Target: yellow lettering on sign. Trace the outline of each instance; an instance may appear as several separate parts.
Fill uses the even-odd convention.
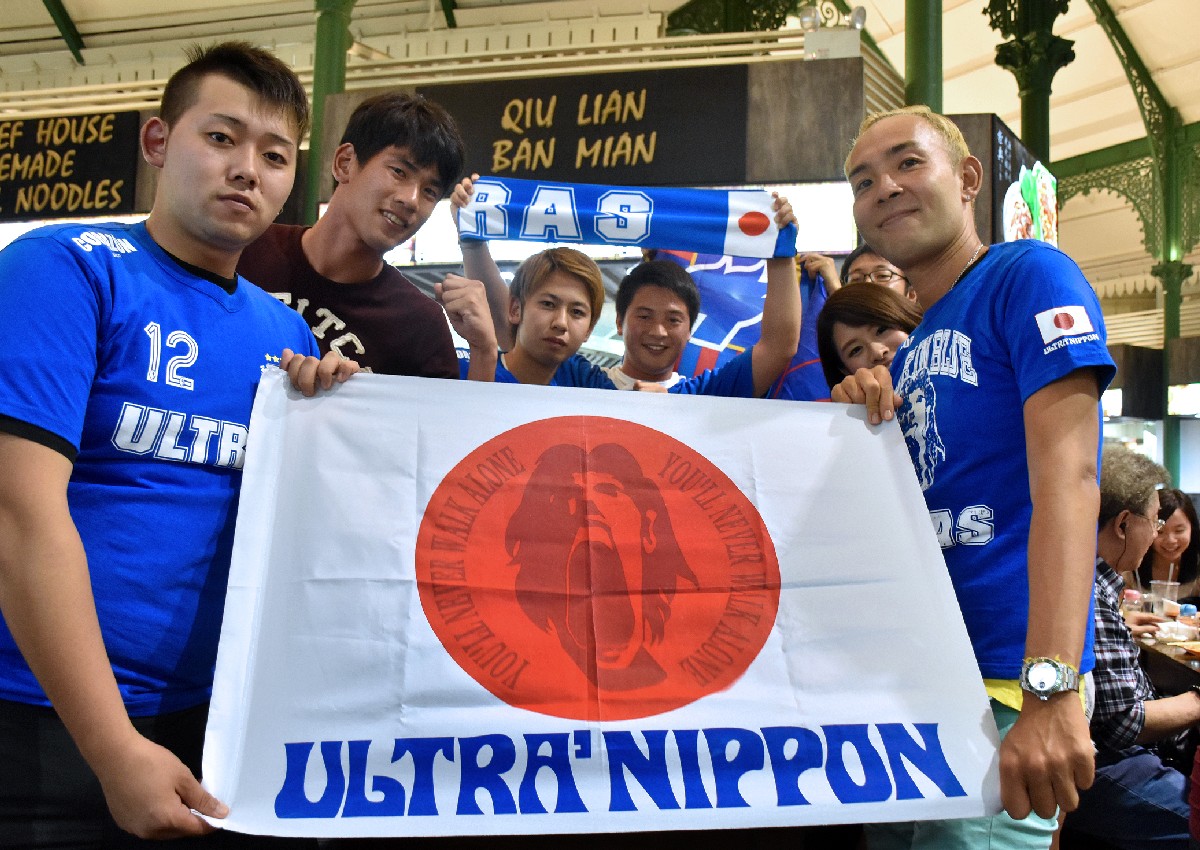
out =
[[[516,172],[517,170],[532,171],[542,168],[549,168],[553,166],[556,143],[556,138],[531,140],[523,137],[515,145],[511,140],[501,139],[493,141],[492,173]]]
[[[577,125],[584,126],[614,123],[625,123],[642,120],[645,116],[646,100],[646,90],[642,88],[639,92],[614,90],[606,94],[600,93],[590,96],[586,94],[580,96],[577,113]]]
[[[557,100],[557,96],[553,95],[547,103],[540,98],[512,99],[506,105],[501,120],[501,125],[503,129],[520,135],[534,126],[545,128],[552,127]]]
[[[590,142],[585,138],[580,138],[577,147],[575,167],[607,168],[652,163],[655,155],[657,131],[648,134],[640,133],[633,136],[627,132],[596,139]]]
[[[0,122],[0,149],[10,149],[14,147],[18,139],[23,135],[24,125],[24,121],[20,120],[10,121]]]

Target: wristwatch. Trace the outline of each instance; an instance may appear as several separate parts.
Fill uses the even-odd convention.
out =
[[[1065,663],[1046,657],[1025,658],[1020,678],[1020,686],[1023,690],[1033,694],[1042,700],[1047,700],[1051,695],[1065,691],[1078,691],[1080,678],[1077,670]]]

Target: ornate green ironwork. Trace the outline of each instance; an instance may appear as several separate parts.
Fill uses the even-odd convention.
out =
[[[1169,127],[1176,112],[1168,103],[1106,0],[1086,0],[1097,21],[1105,33],[1124,70],[1135,97],[1156,156],[1164,157]]]
[[[1195,147],[1186,144],[1187,128],[1182,127],[1178,111],[1170,106],[1106,0],[1086,0],[1120,60],[1138,104],[1152,153],[1150,178],[1141,183],[1152,186],[1155,227],[1148,226],[1148,217],[1143,212],[1145,244],[1148,252],[1159,260],[1151,272],[1161,280],[1163,290],[1164,372],[1163,399],[1166,410],[1169,375],[1169,355],[1173,342],[1178,339],[1182,282],[1192,270],[1181,261],[1187,249],[1195,245],[1198,237],[1196,199],[1198,191]],[[1180,461],[1179,423],[1177,418],[1167,416],[1164,422],[1164,463],[1172,475],[1178,477]],[[1137,210],[1140,198],[1125,194]]]
[[[794,5],[797,9],[804,5],[812,5],[816,7],[823,27],[841,26],[844,22],[844,18],[849,12],[844,3],[839,4],[833,0],[821,0],[817,2],[807,3],[803,0],[799,0]]]
[[[1193,144],[1184,148],[1184,154],[1181,158],[1180,183],[1183,190],[1181,200],[1181,218],[1180,227],[1182,238],[1182,245],[1190,251],[1200,244],[1200,144]]]
[[[1018,38],[1028,32],[1051,27],[1057,17],[1067,12],[1070,0],[1036,0],[1032,4],[1018,0],[990,0],[985,13],[989,18],[991,27],[1009,38]]]
[[[766,31],[778,29],[783,25],[788,15],[793,13],[797,5],[796,0],[691,0],[667,16],[667,27],[669,32],[685,32],[708,33]]]
[[[1043,31],[1035,31],[996,46],[996,64],[1010,71],[1017,80],[1019,93],[1023,95],[1043,88],[1048,92],[1054,75],[1074,59],[1073,42]]]
[[[1132,157],[1126,162],[1091,170],[1059,180],[1060,201],[1065,201],[1064,187],[1082,186],[1071,194],[1093,188],[1109,188],[1127,197],[1143,222],[1145,247],[1148,253],[1164,262],[1178,259],[1200,244],[1200,124],[1181,127],[1178,112],[1167,101],[1105,0],[1086,0],[1122,64],[1148,134],[1144,142],[1151,153],[1151,158]]]
[[[1143,227],[1143,239],[1146,245],[1156,245],[1161,241],[1163,224],[1162,218],[1161,193],[1157,184],[1157,170],[1153,156],[1146,156],[1092,170],[1077,175],[1059,178],[1057,186],[1058,199],[1060,207],[1076,195],[1084,195],[1097,190],[1111,191],[1127,199],[1133,207]]]
[[[1067,11],[1068,0],[990,0],[985,12],[992,28],[1010,39],[996,47],[996,64],[1012,73],[1017,81],[1021,102],[1021,134],[1023,142],[1043,159],[1049,156],[1049,99],[1053,78],[1058,71],[1074,60],[1073,42],[1053,34],[1052,30],[1055,19]]]
[[[852,10],[846,0],[790,0],[786,3],[770,4],[771,8],[755,18],[763,25],[747,24],[736,12],[747,4],[733,0],[692,0],[668,15],[667,30],[669,34],[692,33],[714,33],[748,31],[764,31],[781,28],[788,15],[793,14],[803,5],[816,5],[823,26],[841,26],[846,24]],[[868,31],[864,28],[861,32],[862,41],[894,72],[899,73]]]

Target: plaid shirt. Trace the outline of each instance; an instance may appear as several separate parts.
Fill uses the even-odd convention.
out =
[[[1096,695],[1096,702],[1090,728],[1100,756],[1106,760],[1126,758],[1144,750],[1135,743],[1145,724],[1144,701],[1157,699],[1157,694],[1139,663],[1139,649],[1122,615],[1120,604],[1125,584],[1109,564],[1098,558],[1096,564],[1094,617],[1095,621],[1095,666],[1093,672]]]

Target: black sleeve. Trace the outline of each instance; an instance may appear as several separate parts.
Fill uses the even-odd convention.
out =
[[[77,450],[70,442],[56,434],[40,427],[12,417],[0,415],[0,431],[37,443],[53,450],[65,456],[72,464],[76,460]]]

